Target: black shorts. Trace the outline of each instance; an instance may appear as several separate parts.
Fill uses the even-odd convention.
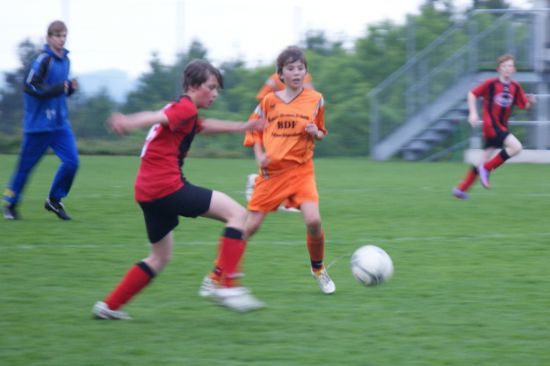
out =
[[[504,145],[504,141],[510,133],[508,132],[501,132],[499,131],[495,137],[489,138],[484,138],[484,148],[502,148]]]
[[[212,197],[212,190],[193,185],[186,181],[184,187],[175,192],[164,197],[150,202],[138,202],[143,212],[146,226],[147,234],[151,243],[155,243],[159,241],[177,226],[179,222],[179,216],[195,218],[206,213],[209,209]]]

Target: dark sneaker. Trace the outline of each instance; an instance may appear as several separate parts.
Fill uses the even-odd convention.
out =
[[[455,187],[452,192],[453,196],[459,199],[465,200],[469,199],[469,194],[464,191],[460,190],[459,188]]]
[[[63,204],[59,201],[58,201],[47,199],[45,203],[45,209],[54,213],[61,219],[64,220],[71,220],[71,217],[65,212]]]
[[[4,218],[7,220],[17,220],[20,218],[18,212],[17,212],[14,204],[9,204],[11,205],[6,205],[4,208]]]
[[[478,170],[480,179],[480,181],[483,187],[488,189],[490,186],[489,177],[490,173],[484,166],[484,164],[482,164],[478,166]]]

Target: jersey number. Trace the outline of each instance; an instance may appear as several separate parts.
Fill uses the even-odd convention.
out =
[[[146,153],[148,147],[151,141],[157,136],[158,132],[158,131],[161,126],[160,124],[157,124],[152,126],[147,135],[143,146],[141,152],[140,156],[142,159]]]

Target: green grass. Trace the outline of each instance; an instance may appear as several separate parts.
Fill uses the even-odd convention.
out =
[[[0,365],[446,365],[549,365],[550,253],[550,172],[546,165],[506,165],[493,174],[491,190],[476,186],[469,201],[460,201],[450,197],[450,190],[464,174],[467,165],[455,163],[377,163],[362,159],[321,159],[316,162],[324,226],[327,234],[326,260],[338,291],[332,296],[322,295],[309,275],[303,223],[299,214],[277,213],[269,216],[260,232],[250,241],[246,256],[246,283],[269,307],[256,313],[236,314],[199,298],[196,292],[214,257],[221,224],[207,219],[182,219],[175,232],[176,246],[173,261],[154,283],[125,307],[135,320],[124,322],[91,321],[90,312],[93,303],[105,296],[131,265],[148,254],[148,247],[140,209],[133,201],[133,181],[138,162],[136,157],[82,157],[82,165],[66,207],[76,220],[63,223],[41,207],[58,161],[49,155],[39,166],[30,181],[20,210],[24,220],[15,222],[0,221]],[[193,183],[224,191],[242,202],[246,175],[255,170],[252,160],[189,159],[185,171]],[[391,282],[375,288],[363,288],[350,275],[349,258],[354,249],[369,242],[383,247],[392,257],[396,271]],[[0,155],[0,178],[3,185],[8,181],[16,157]]]

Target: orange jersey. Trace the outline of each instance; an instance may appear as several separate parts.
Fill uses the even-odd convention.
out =
[[[271,92],[278,91],[285,89],[285,85],[280,79],[278,74],[274,73],[267,79],[262,87],[258,92],[256,98],[258,102],[261,102],[266,95]],[[307,73],[304,79],[304,87],[307,88],[313,89],[312,84],[312,79],[311,74]]]
[[[262,132],[247,133],[244,142],[245,146],[252,146],[256,143],[261,143],[269,160],[266,170],[269,175],[280,172],[286,169],[305,163],[313,158],[315,138],[305,132],[306,124],[315,123],[319,129],[326,135],[324,115],[325,111],[323,96],[319,92],[309,89],[305,89],[289,103],[284,102],[274,93],[269,93],[256,108],[253,114],[252,119],[265,118],[268,122],[266,127]]]

